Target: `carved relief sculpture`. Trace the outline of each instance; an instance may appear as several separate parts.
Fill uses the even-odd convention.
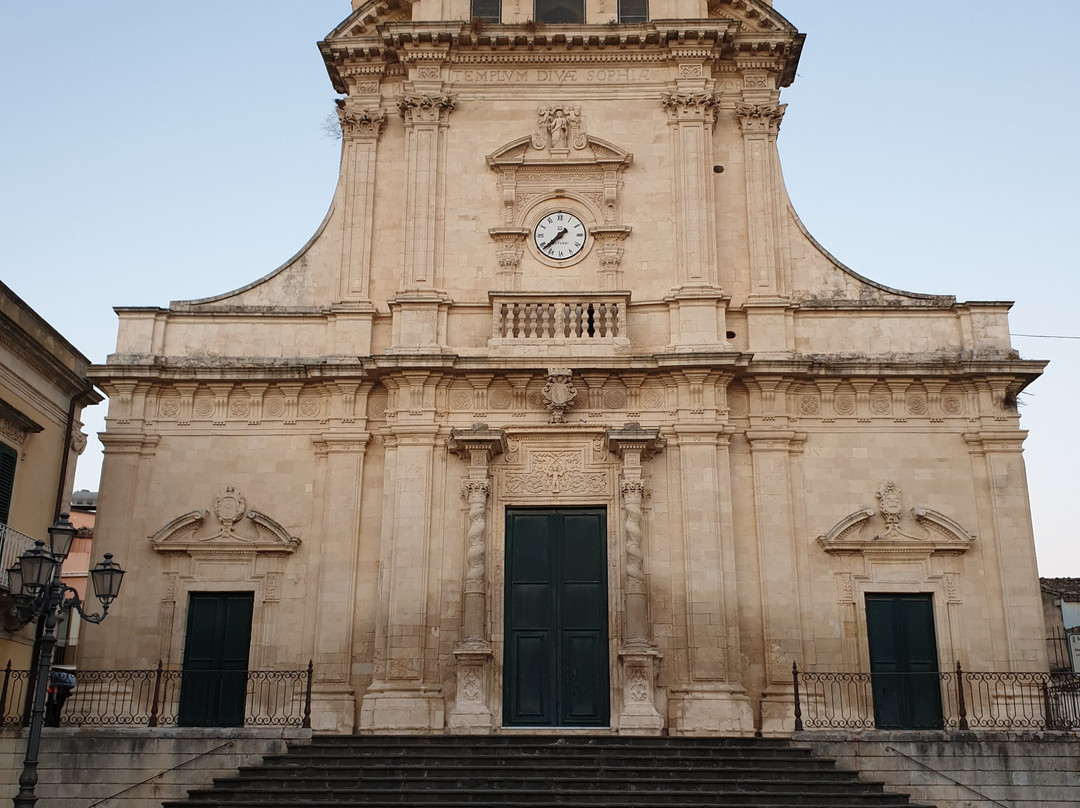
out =
[[[566,423],[565,415],[567,410],[571,408],[577,395],[577,391],[571,380],[572,371],[568,368],[548,368],[548,380],[541,393],[544,408],[551,412],[550,423]]]

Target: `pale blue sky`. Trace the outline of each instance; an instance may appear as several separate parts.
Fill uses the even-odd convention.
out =
[[[5,0],[0,12],[0,277],[95,362],[103,361],[115,343],[115,305],[166,306],[170,300],[209,296],[247,283],[281,264],[310,237],[326,212],[337,176],[339,144],[321,131],[335,98],[315,43],[349,13],[349,0],[189,0],[183,3],[113,0],[92,3]],[[1080,1],[1066,0],[1021,4],[999,0],[944,0],[916,5],[866,0],[776,0],[776,8],[808,35],[796,82],[782,97],[789,106],[779,139],[789,193],[808,230],[833,254],[864,276],[906,290],[954,295],[960,300],[1016,300],[1010,321],[1014,333],[1080,336],[1075,307],[1080,299],[1080,263],[1076,256],[1080,71],[1069,39],[1080,27]],[[1022,411],[1040,574],[1080,576],[1078,468],[1080,432],[1073,418],[1080,395],[1080,340],[1013,338],[1022,357],[1052,360],[1046,374],[1029,389]],[[78,487],[97,489],[101,449],[94,439],[79,464]],[[102,429],[104,406],[87,411],[87,431]]]

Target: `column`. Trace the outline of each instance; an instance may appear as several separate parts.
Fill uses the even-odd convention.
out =
[[[792,662],[804,660],[801,621],[802,604],[796,552],[796,535],[790,452],[801,450],[801,436],[790,430],[752,429],[745,434],[751,446],[763,621],[763,653],[765,669],[765,688],[761,704],[761,729],[763,734],[784,734],[794,730],[794,699],[791,677]]]
[[[353,620],[356,613],[356,588],[365,454],[370,436],[367,432],[325,435],[314,440],[323,518],[318,556],[318,590],[315,623],[315,682],[312,688],[311,725],[317,732],[352,732],[355,724],[356,696],[352,683],[353,639]]]
[[[488,620],[487,542],[488,502],[490,491],[490,463],[494,457],[507,451],[504,431],[488,429],[485,424],[478,424],[470,430],[453,430],[447,442],[449,451],[468,463],[468,473],[462,484],[462,497],[468,505],[464,574],[464,607],[460,641],[455,650],[457,695],[449,717],[449,727],[452,732],[467,733],[488,733],[493,725],[491,695],[493,679],[492,656]]]
[[[644,429],[635,423],[628,423],[621,429],[609,429],[606,434],[608,449],[622,459],[621,483],[623,531],[623,630],[618,652],[621,701],[617,708],[616,726],[620,734],[660,734],[666,723],[656,708],[656,678],[662,656],[650,636],[648,588],[643,548],[643,503],[648,494],[643,475],[642,462],[662,450],[666,442],[659,435],[659,428]]]

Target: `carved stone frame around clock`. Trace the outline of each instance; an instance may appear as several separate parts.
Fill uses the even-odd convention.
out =
[[[521,261],[528,248],[532,259],[552,267],[567,266],[588,260],[594,262],[598,292],[621,289],[622,274],[620,266],[623,253],[622,243],[632,229],[622,221],[622,199],[623,172],[632,164],[632,155],[612,144],[590,136],[582,136],[581,148],[565,149],[537,148],[532,135],[512,141],[488,156],[487,163],[498,175],[498,190],[502,205],[500,226],[488,230],[495,244],[499,266],[495,288],[506,291],[520,291],[522,287]],[[575,262],[553,261],[532,248],[531,231],[540,216],[554,210],[568,210],[583,219],[589,232],[589,247],[581,252]]]

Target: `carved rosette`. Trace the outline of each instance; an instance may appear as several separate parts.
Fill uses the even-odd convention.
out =
[[[643,571],[644,559],[642,548],[642,504],[647,494],[644,481],[623,482],[621,489],[625,514],[626,548],[625,552],[626,572],[625,586],[628,594],[640,594],[646,592],[646,579]]]
[[[703,121],[710,124],[715,122],[719,108],[720,94],[715,92],[700,92],[698,93],[662,93],[661,98],[661,103],[667,111],[672,122],[695,121]]]
[[[337,100],[337,112],[341,127],[343,137],[347,139],[377,139],[386,121],[386,111],[380,108],[354,109],[349,106],[345,100]]]
[[[407,126],[422,123],[438,123],[445,124],[448,120],[450,112],[454,109],[456,102],[455,96],[445,94],[437,95],[401,95],[396,98],[397,105],[402,119]]]
[[[486,569],[485,565],[486,549],[485,539],[486,525],[486,504],[491,487],[487,481],[467,480],[462,484],[462,496],[469,504],[467,539],[465,589],[466,593],[486,591]]]
[[[760,133],[777,134],[786,109],[787,104],[765,104],[757,105],[741,103],[736,105],[736,112],[743,130],[744,134]]]

